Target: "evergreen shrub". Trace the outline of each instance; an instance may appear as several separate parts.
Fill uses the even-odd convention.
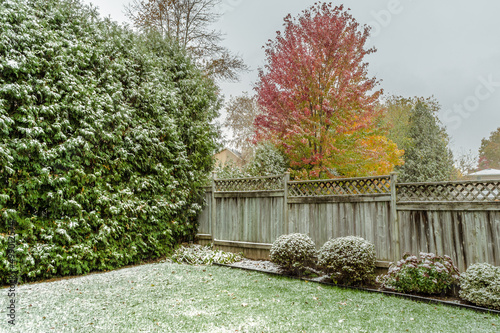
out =
[[[287,157],[275,146],[270,142],[264,142],[259,143],[256,147],[252,158],[245,168],[248,174],[255,176],[267,176],[284,174],[287,171],[289,164]]]
[[[25,281],[65,275],[83,274],[93,270],[107,270],[143,260],[163,256],[170,252],[174,244],[193,237],[196,231],[196,217],[201,208],[201,187],[212,167],[212,155],[216,148],[216,129],[211,123],[217,116],[220,103],[215,85],[198,70],[183,52],[164,39],[154,34],[138,34],[107,19],[101,19],[96,11],[77,0],[20,0],[0,2],[0,184],[0,243],[2,250],[7,248],[7,230],[12,220],[16,222],[16,252],[19,277]],[[9,266],[4,250],[0,254],[0,280],[6,282]]]
[[[298,233],[293,233],[291,234],[283,235],[277,238],[273,243],[270,252],[271,263],[272,262],[280,266],[281,269],[290,274],[299,275],[303,273],[306,268],[315,266],[315,260],[317,253],[314,243],[310,237],[304,234]]]
[[[460,277],[460,290],[459,294],[461,298],[480,306],[488,307],[493,309],[500,310],[500,267],[485,263],[479,263],[470,266]]]
[[[319,251],[318,262],[318,266],[323,269],[326,273],[331,273],[332,280],[336,283],[351,285],[371,281],[375,270],[376,257],[374,245],[360,237],[352,236],[348,236],[331,239],[324,244]]]

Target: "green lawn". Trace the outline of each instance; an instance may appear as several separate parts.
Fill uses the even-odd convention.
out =
[[[25,332],[234,332],[463,332],[498,332],[500,328],[500,317],[493,315],[444,306],[429,305],[372,293],[328,287],[313,283],[216,266],[191,266],[168,263],[160,263],[132,267],[110,272],[51,282],[22,285],[17,287],[18,303],[15,328],[7,326],[6,312],[7,290],[2,288],[2,298],[0,331]]]

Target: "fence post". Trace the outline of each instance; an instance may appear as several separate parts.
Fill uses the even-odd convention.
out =
[[[289,232],[289,222],[288,217],[289,213],[288,204],[288,183],[290,179],[290,174],[291,173],[287,172],[284,175],[284,179],[283,183],[284,187],[284,199],[283,214],[284,226],[283,230],[284,234],[288,234]]]
[[[392,239],[393,237],[392,243],[394,247],[393,255],[394,255],[393,261],[395,262],[401,259],[400,248],[400,240],[399,221],[397,211],[397,195],[396,186],[398,173],[394,172],[390,172],[390,187],[391,193],[390,210],[391,222],[393,231],[392,234]]]
[[[215,195],[216,187],[215,185],[216,173],[214,170],[212,173],[212,187],[211,208],[211,226],[212,242],[215,242],[216,228],[216,199]]]

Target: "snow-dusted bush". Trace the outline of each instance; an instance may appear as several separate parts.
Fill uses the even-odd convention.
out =
[[[255,177],[277,175],[283,174],[287,171],[288,165],[286,157],[270,142],[262,142],[257,145],[249,162],[242,167],[237,166],[233,161],[229,160],[223,164],[217,163],[214,170],[217,178],[222,179],[238,178]]]
[[[315,265],[315,258],[317,254],[317,251],[314,243],[310,237],[304,234],[298,233],[291,233],[293,234],[282,235],[275,240],[270,251],[270,257],[272,262],[280,266],[282,270],[292,274],[300,275],[307,267],[311,267]]]
[[[275,146],[269,142],[260,142],[256,147],[252,158],[245,168],[246,172],[250,175],[255,176],[262,176],[277,175],[285,173],[289,167],[289,163],[285,155]]]
[[[363,282],[368,282],[372,279],[375,268],[376,257],[374,245],[360,237],[352,236],[348,236],[331,239],[324,244],[319,251],[318,262],[318,266],[328,273],[332,273],[332,280],[338,283],[349,285],[362,283]]]
[[[500,310],[500,267],[485,263],[479,263],[470,266],[460,277],[460,290],[459,294],[461,298],[480,306],[488,307],[493,309]]]
[[[20,278],[25,281],[64,275],[80,274],[95,270],[107,270],[143,260],[168,254],[176,243],[195,236],[203,181],[210,172],[217,134],[212,122],[217,116],[220,103],[216,86],[202,74],[183,52],[160,36],[152,34],[138,34],[107,19],[101,19],[96,11],[78,0],[18,0],[0,2],[0,182],[2,186],[0,198],[0,280],[6,281],[8,272],[5,263],[6,233],[10,221],[16,220],[16,253]]]
[[[224,163],[216,163],[214,170],[217,179],[224,179],[241,178],[250,177],[251,175],[246,172],[243,168],[238,166],[235,162],[231,160],[228,160]]]
[[[432,253],[426,253],[420,252],[420,260],[416,256],[405,253],[402,260],[392,264],[389,268],[388,274],[377,277],[377,282],[381,283],[384,288],[401,292],[417,292],[429,294],[438,294],[444,292],[458,282],[459,274],[457,269],[449,256],[438,256]]]

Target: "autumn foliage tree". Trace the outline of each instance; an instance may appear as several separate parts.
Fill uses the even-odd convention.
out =
[[[352,16],[341,6],[334,7],[330,4],[318,3],[294,19],[289,14],[284,20],[285,30],[267,43],[265,71],[261,70],[257,90],[259,103],[264,112],[255,119],[256,141],[269,140],[282,149],[289,158],[293,173],[296,178],[328,178],[336,175],[355,176],[386,174],[399,164],[402,152],[398,150],[396,144],[387,139],[377,127],[380,112],[375,105],[382,91],[375,89],[379,82],[374,78],[368,78],[367,65],[363,60],[366,55],[373,53],[375,49],[365,47],[370,28],[360,26]]]
[[[491,133],[489,138],[482,139],[481,144],[479,151],[479,169],[482,170],[491,168],[496,169],[500,169],[500,127],[496,130]]]

